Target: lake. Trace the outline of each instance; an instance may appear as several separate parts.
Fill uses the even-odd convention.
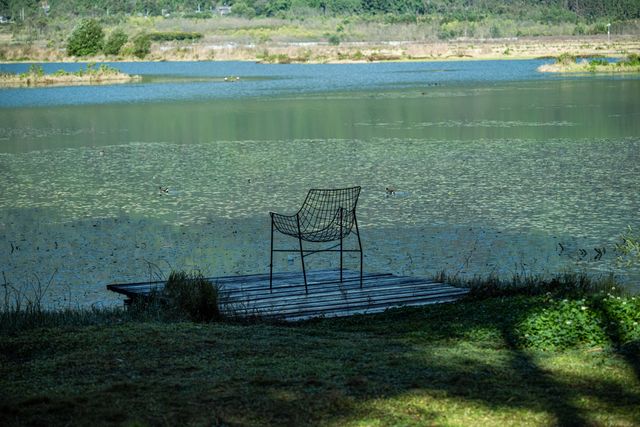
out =
[[[640,78],[636,76],[562,76],[537,73],[544,60],[310,65],[268,65],[242,62],[154,63],[119,63],[112,66],[143,77],[139,82],[119,85],[0,89],[0,265],[4,282],[22,290],[48,286],[47,303],[55,306],[117,303],[117,297],[104,291],[107,283],[163,277],[172,269],[200,269],[207,276],[268,272],[269,258],[269,211],[294,214],[309,189],[362,185],[358,213],[365,248],[365,270],[430,277],[442,271],[464,277],[477,275],[552,274],[569,270],[599,274],[614,273],[633,290],[640,290],[638,270],[625,270],[616,266],[614,246],[629,224],[638,228],[640,173]],[[275,270],[298,270],[298,258],[276,259]],[[334,267],[337,261],[321,256],[309,259],[310,268]],[[74,70],[84,64],[42,64],[45,71]],[[27,71],[29,64],[2,64],[0,71]],[[385,193],[387,185],[398,189],[393,197]]]

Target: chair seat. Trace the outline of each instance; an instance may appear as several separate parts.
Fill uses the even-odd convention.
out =
[[[347,237],[352,227],[340,226],[339,215],[330,222],[318,227],[305,226],[300,224],[301,229],[298,231],[298,219],[297,215],[288,216],[271,212],[275,229],[284,234],[310,242],[328,242],[337,240]]]
[[[273,257],[273,252],[298,252],[300,256],[305,284],[305,292],[308,292],[306,273],[304,258],[309,255],[320,252],[335,251],[340,251],[340,278],[342,282],[343,258],[343,252],[360,252],[360,286],[362,287],[363,256],[356,216],[356,206],[361,187],[352,187],[339,189],[311,189],[301,207],[295,215],[286,215],[270,212],[271,220],[270,288],[272,291]],[[298,249],[274,249],[274,231],[296,238],[298,242]],[[339,244],[330,248],[309,250],[303,248],[302,241],[311,242],[330,242],[339,241]],[[343,249],[343,240],[353,231],[357,238],[357,249]],[[335,246],[339,246],[339,250],[334,250]]]

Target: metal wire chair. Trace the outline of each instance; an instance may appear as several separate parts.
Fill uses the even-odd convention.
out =
[[[306,294],[308,291],[307,279],[304,258],[309,255],[320,252],[340,252],[340,281],[343,282],[343,252],[360,252],[360,285],[362,289],[363,265],[362,247],[356,217],[356,206],[361,188],[360,186],[341,189],[310,189],[299,211],[293,215],[286,215],[270,212],[271,220],[270,292],[272,289],[273,265],[273,252],[300,252]],[[274,249],[274,234],[276,230],[283,234],[297,238],[299,243],[299,248],[293,249]],[[340,241],[337,244],[326,249],[310,250],[303,249],[303,241],[312,242],[325,242]],[[358,249],[343,249],[343,240],[353,231],[357,237]]]

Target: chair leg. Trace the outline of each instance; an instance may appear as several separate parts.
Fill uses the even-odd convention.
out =
[[[274,232],[274,228],[273,215],[271,218],[271,240],[270,261],[270,274],[269,279],[270,279],[269,284],[270,294],[272,291],[272,285],[273,265],[273,248]]]
[[[363,286],[363,254],[361,241],[356,217],[354,210],[354,223],[357,237],[358,241],[360,256],[360,287],[362,290]]]
[[[342,221],[342,209],[340,209],[340,281],[342,284],[343,280],[343,239],[342,230],[343,226]]]
[[[302,241],[301,237],[302,235],[300,224],[300,219],[299,215],[296,215],[296,219],[298,231],[299,244],[301,261],[303,271],[303,275],[305,287],[305,293],[308,294],[308,290],[306,274],[304,259],[304,255]]]
[[[299,237],[300,254],[303,273],[304,282],[305,286],[305,293],[308,294],[308,288],[306,274],[304,258],[304,255],[302,243],[302,239],[300,238]]]

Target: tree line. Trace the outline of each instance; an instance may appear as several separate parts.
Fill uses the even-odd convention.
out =
[[[546,17],[550,21],[567,22],[579,20],[593,21],[602,18],[619,20],[640,19],[640,1],[636,0],[219,0],[0,0],[0,16],[11,17],[14,21],[43,15],[93,17],[120,14],[158,16],[162,14],[197,17],[211,15],[221,6],[230,6],[233,14],[245,16],[269,16],[294,17],[299,10],[320,15],[395,15],[416,17],[434,15],[451,19],[473,21],[492,16],[510,17],[520,19],[538,19]]]

